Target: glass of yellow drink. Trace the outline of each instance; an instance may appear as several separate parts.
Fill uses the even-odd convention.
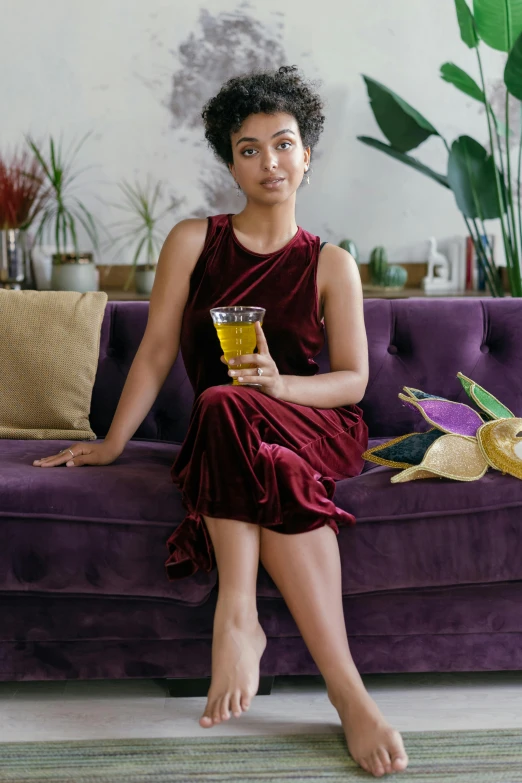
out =
[[[210,311],[226,361],[229,362],[231,358],[254,353],[257,343],[254,323],[258,321],[262,324],[266,310],[260,307],[238,306],[212,308]],[[235,365],[233,369],[244,369],[253,367],[252,363]],[[231,385],[240,385],[235,378]]]

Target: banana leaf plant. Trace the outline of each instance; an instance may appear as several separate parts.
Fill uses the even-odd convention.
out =
[[[456,64],[448,62],[441,66],[440,77],[464,93],[484,105],[489,139],[489,151],[469,135],[461,135],[450,144],[431,122],[390,89],[363,74],[374,117],[389,144],[365,135],[356,137],[363,143],[381,151],[431,178],[452,191],[474,244],[478,260],[484,272],[487,285],[493,296],[503,296],[504,292],[489,243],[481,238],[488,235],[484,225],[485,220],[499,219],[506,260],[509,286],[513,297],[522,297],[522,211],[521,190],[522,168],[522,107],[521,103],[521,137],[515,141],[519,151],[515,160],[511,151],[510,108],[509,94],[522,102],[522,0],[473,0],[473,11],[465,0],[454,0],[461,38],[468,48],[476,51],[479,82]],[[504,119],[496,115],[488,98],[480,50],[480,42],[507,54],[504,76],[506,94]],[[433,170],[408,153],[432,136],[438,137],[448,152],[447,170],[444,174]],[[500,139],[505,135],[507,142],[503,147]]]

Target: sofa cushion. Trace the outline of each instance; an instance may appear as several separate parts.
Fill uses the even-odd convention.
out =
[[[342,563],[342,589],[344,595],[374,592],[522,580],[522,481],[491,469],[478,481],[464,482],[435,478],[419,480],[402,484],[390,484],[390,477],[399,471],[367,462],[361,476],[337,482],[334,500],[337,505],[355,515],[357,525],[341,528],[338,539]],[[276,597],[278,592],[269,577],[262,573],[258,590],[259,596]],[[370,447],[387,439],[370,439]]]
[[[33,460],[53,453],[66,446],[69,442],[10,440],[0,442],[0,589],[5,590],[156,597],[196,604],[206,600],[216,580],[216,575],[199,572],[192,578],[174,583],[167,581],[164,564],[168,554],[166,540],[185,515],[179,492],[170,479],[169,469],[179,449],[179,444],[131,440],[115,463],[105,466],[39,468],[32,465]]]
[[[112,301],[107,303],[101,331],[98,369],[92,395],[90,423],[98,438],[103,438],[110,428],[129,371],[145,331],[149,309],[149,301]],[[135,433],[135,438],[173,442],[182,442],[187,432],[194,398],[194,393],[188,379],[180,351],[152,406]]]
[[[0,344],[0,439],[69,439],[80,440],[95,439],[95,434],[89,425],[89,411],[98,362],[101,324],[108,295],[103,292],[11,291],[0,290],[0,314],[2,329]]]
[[[484,298],[427,297],[391,300],[379,299],[363,301],[369,352],[369,380],[361,406],[371,437],[397,436],[430,428],[413,408],[404,404],[397,396],[405,385],[458,402],[468,403],[469,399],[457,376],[459,371],[485,388],[518,416],[522,416],[522,337],[521,300],[516,298]],[[319,361],[322,373],[326,367]]]
[[[358,521],[357,526],[341,531],[339,543],[343,560],[343,590],[350,593],[500,582],[522,580],[522,481],[491,469],[478,481],[464,482],[435,478],[418,480],[402,484],[390,484],[390,476],[399,472],[385,467],[377,466],[355,480],[338,485],[336,502],[343,507],[349,507]]]
[[[164,568],[167,538],[185,514],[178,489],[171,482],[169,469],[180,446],[172,443],[131,440],[120,457],[109,466],[73,468],[34,468],[31,461],[67,444],[0,440],[0,590],[174,599],[191,605],[205,602],[216,583],[216,572],[203,573],[175,582],[168,582]],[[389,483],[393,470],[370,463],[362,475],[336,483],[335,503],[356,515],[357,525],[340,529],[339,542],[343,564],[343,594],[352,594],[516,580],[522,579],[521,541],[522,535],[522,480],[490,470],[480,481],[468,483],[432,478],[398,485]],[[269,597],[280,595],[267,574],[260,568],[258,595]]]

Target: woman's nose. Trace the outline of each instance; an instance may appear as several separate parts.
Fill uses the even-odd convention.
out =
[[[263,170],[270,171],[277,167],[277,159],[272,155],[268,154],[262,161]]]

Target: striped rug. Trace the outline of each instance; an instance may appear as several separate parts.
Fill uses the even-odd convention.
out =
[[[17,743],[0,743],[0,780],[19,783],[141,783],[281,783],[287,781],[313,783],[325,781],[333,783],[375,779],[356,765],[348,754],[342,734],[313,734],[272,737],[268,736],[247,736],[224,738],[198,738],[99,740]],[[522,783],[522,729],[507,730],[442,732],[404,732],[403,736],[410,760],[407,771],[384,777],[397,783]]]

